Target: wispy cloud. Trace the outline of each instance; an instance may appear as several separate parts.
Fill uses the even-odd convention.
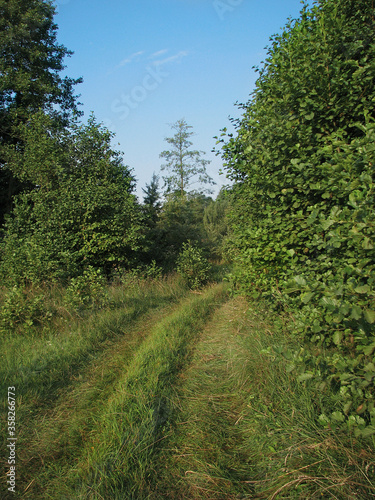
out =
[[[149,58],[152,59],[159,57],[162,55],[166,54],[168,51],[168,49],[164,49],[160,50],[150,55]]]
[[[181,51],[176,54],[163,59],[159,59],[154,61],[153,64],[156,66],[160,66],[168,63],[179,62],[185,57],[188,55],[188,51]]]
[[[146,51],[138,51],[130,55],[119,62],[109,73],[116,71],[129,64],[141,58],[143,59],[141,56],[151,61],[151,65],[154,67],[160,67],[166,64],[171,63],[178,63],[185,57],[190,53],[187,51],[181,51],[163,58],[162,56],[167,55],[171,51],[168,49],[161,49],[147,56]]]
[[[117,66],[117,68],[119,68],[125,66],[125,65],[130,63],[135,59],[136,59],[145,53],[143,52],[145,51],[139,51],[132,54],[126,58],[121,61]]]

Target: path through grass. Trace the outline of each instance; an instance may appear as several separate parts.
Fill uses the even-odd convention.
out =
[[[260,304],[249,304],[242,298],[229,298],[226,285],[214,285],[196,293],[184,291],[171,282],[161,286],[153,284],[130,293],[118,292],[123,298],[113,307],[91,316],[88,322],[79,323],[75,335],[62,331],[51,337],[54,348],[50,349],[45,338],[10,339],[9,343],[20,348],[15,354],[2,353],[8,365],[1,368],[7,377],[17,377],[20,393],[17,400],[17,493],[0,497],[36,500],[158,500],[318,499],[375,499],[375,461],[371,443],[353,439],[350,435],[321,428],[316,422],[325,405],[335,406],[334,395],[322,396],[306,383],[298,383],[293,373],[288,373],[286,360],[275,354],[273,347],[296,342],[279,329],[273,329],[269,312]],[[44,366],[36,370],[36,360],[44,357]],[[32,346],[34,352],[27,352],[26,346]]]

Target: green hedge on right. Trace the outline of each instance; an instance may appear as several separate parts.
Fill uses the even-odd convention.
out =
[[[314,380],[320,392],[329,385],[339,395],[340,405],[329,415],[321,415],[320,420],[333,428],[347,425],[354,428],[356,434],[367,436],[375,433],[374,383],[375,379],[375,296],[374,283],[375,247],[374,186],[375,143],[375,14],[373,4],[367,0],[324,0],[303,8],[299,19],[289,22],[282,34],[273,37],[254,92],[246,104],[235,135],[220,139],[223,149],[222,154],[228,174],[234,182],[235,203],[231,218],[239,270],[237,281],[247,295],[260,294],[291,311],[295,319],[296,330],[303,340],[300,352],[288,353],[290,369],[297,369],[300,380]]]

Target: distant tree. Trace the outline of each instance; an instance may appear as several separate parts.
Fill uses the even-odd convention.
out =
[[[161,209],[162,204],[160,200],[161,199],[159,189],[159,177],[154,172],[150,184],[146,184],[146,189],[141,188],[144,194],[143,205],[143,209],[147,222],[148,220],[151,224],[155,224],[159,213]]]
[[[3,221],[4,214],[11,210],[13,196],[26,187],[15,175],[4,158],[4,149],[9,145],[17,145],[22,150],[22,140],[20,136],[20,126],[27,124],[30,118],[36,112],[41,110],[66,126],[74,114],[79,114],[77,110],[77,97],[73,92],[73,87],[82,79],[61,78],[60,73],[65,67],[63,61],[65,57],[73,54],[57,42],[57,27],[54,21],[55,8],[51,2],[46,0],[0,0],[0,165],[0,226]]]
[[[229,222],[228,217],[231,204],[231,191],[224,187],[220,192],[216,199],[211,201],[204,209],[203,222],[204,227],[208,240],[212,256],[218,259],[222,259],[229,232]]]
[[[193,193],[182,197],[178,194],[168,196],[162,208],[161,212],[154,230],[154,254],[156,259],[170,267],[174,265],[177,257],[181,251],[183,243],[190,241],[196,246],[204,249],[208,249],[207,242],[207,237],[203,223],[203,218],[205,209],[213,199],[203,194]]]
[[[159,156],[165,159],[166,163],[161,166],[162,171],[167,170],[170,175],[163,177],[167,189],[167,193],[178,193],[183,198],[194,184],[215,184],[213,180],[206,171],[206,166],[211,162],[201,157],[205,154],[203,151],[191,150],[192,142],[188,139],[194,134],[189,130],[193,127],[188,125],[184,119],[181,119],[171,126],[176,132],[174,136],[165,139],[171,146],[171,150],[163,151]],[[209,189],[201,190],[201,192],[205,191],[211,193]]]

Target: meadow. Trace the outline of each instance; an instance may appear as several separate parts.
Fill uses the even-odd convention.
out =
[[[276,315],[260,302],[253,303],[232,294],[228,282],[212,283],[200,290],[192,292],[177,274],[153,279],[129,273],[111,283],[91,289],[92,296],[76,294],[61,286],[24,290],[2,290],[1,370],[2,394],[6,396],[7,386],[16,387],[16,493],[10,492],[1,498],[42,499],[149,499],[326,498],[371,498],[374,494],[374,463],[371,439],[356,438],[346,432],[324,428],[317,423],[321,412],[331,411],[338,402],[334,394],[319,395],[309,381],[301,382],[288,369],[288,361],[276,352],[291,346],[297,341],[287,334],[290,318]],[[1,419],[5,429],[8,406],[4,396]],[[6,449],[6,435],[2,435],[2,448]],[[8,328],[10,312],[14,320]]]

